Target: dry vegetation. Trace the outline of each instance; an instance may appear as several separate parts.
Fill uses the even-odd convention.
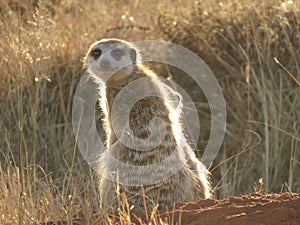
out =
[[[210,67],[218,79],[226,99],[228,115],[227,131],[223,146],[211,168],[216,195],[220,198],[250,192],[262,176],[264,184],[263,189],[268,192],[278,192],[285,191],[300,192],[300,30],[299,2],[273,0],[259,1],[234,0],[228,1],[156,1],[152,0],[140,1],[100,1],[93,0],[81,1],[34,1],[0,0],[0,116],[0,224],[38,224],[42,222],[63,220],[72,225],[80,216],[82,224],[94,224],[106,216],[98,213],[97,193],[94,187],[93,171],[89,169],[76,147],[71,124],[72,97],[81,73],[81,60],[87,48],[94,40],[105,37],[116,37],[131,41],[150,39],[167,40],[184,46],[196,52]],[[201,121],[201,137],[198,147],[204,149],[209,133],[209,112],[199,95],[197,100]],[[191,93],[197,92],[197,87],[176,76],[175,81]],[[159,219],[152,215],[152,224],[163,224]],[[129,224],[129,218],[124,214],[122,224]]]

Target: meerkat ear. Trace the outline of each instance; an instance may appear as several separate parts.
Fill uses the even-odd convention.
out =
[[[136,64],[136,60],[137,54],[135,49],[131,48],[130,51],[130,58],[134,64],[135,62]]]

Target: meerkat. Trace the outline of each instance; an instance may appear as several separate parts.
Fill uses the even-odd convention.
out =
[[[106,150],[101,153],[97,162],[97,172],[109,176],[99,176],[98,188],[100,196],[100,208],[107,212],[116,212],[121,204],[120,196],[124,194],[132,212],[144,212],[145,207],[150,210],[157,205],[159,210],[173,207],[174,203],[195,201],[201,199],[211,198],[211,190],[209,180],[209,173],[204,165],[198,160],[185,137],[183,125],[181,121],[181,112],[182,102],[180,94],[165,84],[161,78],[142,63],[142,57],[140,51],[134,44],[118,39],[103,39],[92,44],[84,59],[84,66],[88,74],[99,84],[100,100],[100,107],[104,115],[103,124],[106,135]],[[113,127],[113,119],[111,114],[114,102],[124,88],[134,82],[147,77],[147,89],[151,89],[153,96],[144,97],[131,106],[128,118],[130,128],[125,141],[133,137],[146,141],[138,149],[122,142]],[[119,167],[108,157],[112,157],[121,162],[137,168],[130,170]],[[178,165],[179,162],[182,166],[176,172],[172,171],[172,166]],[[159,143],[148,148],[146,147],[159,138],[161,139]],[[147,183],[147,179],[160,178],[157,182]],[[152,120],[158,118],[163,122],[151,124]],[[143,172],[139,174],[139,168],[146,168]],[[127,178],[119,183],[119,177]],[[170,161],[163,162],[168,156]],[[167,178],[163,178],[163,174],[168,174]],[[152,133],[156,133],[149,139]],[[164,129],[164,133],[159,129]]]

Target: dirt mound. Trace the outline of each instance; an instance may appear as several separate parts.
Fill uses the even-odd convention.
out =
[[[121,218],[116,217],[112,217],[108,220],[104,215],[98,215],[96,221],[91,222],[90,220],[83,215],[73,220],[71,224],[83,225],[84,224],[111,225],[115,224],[138,225],[154,224],[161,225],[243,225],[300,225],[300,193],[286,193],[278,194],[252,193],[254,194],[244,195],[237,197],[232,197],[222,200],[215,200],[211,199],[205,200],[201,200],[197,202],[181,204],[176,204],[173,210],[164,211],[159,213],[157,212],[153,215],[148,215],[148,223],[145,215],[141,216],[131,215],[127,214]],[[43,223],[40,225],[63,225],[70,224],[66,221],[52,221],[54,222]]]
[[[221,224],[224,225],[230,224],[247,225],[255,225],[259,224],[274,225],[284,224],[285,225],[300,225],[300,194],[283,193],[283,194],[262,194],[254,193],[256,194],[245,195],[238,197],[232,197],[222,200],[202,200],[194,203],[182,204],[176,205],[176,209],[161,213],[160,217],[169,224],[196,225],[196,224],[207,225]]]

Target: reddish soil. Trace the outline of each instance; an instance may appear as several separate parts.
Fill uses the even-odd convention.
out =
[[[220,225],[218,224],[227,225],[259,225],[263,224],[268,225],[300,225],[300,194],[282,193],[284,194],[264,194],[254,193],[256,194],[245,195],[238,197],[232,197],[222,200],[202,200],[194,203],[182,204],[177,205],[175,210],[161,213],[160,217],[169,224],[196,225]]]
[[[156,220],[147,222],[145,217],[138,219],[133,214],[128,222],[122,223],[128,225],[133,224],[140,225],[144,219],[144,224],[189,225],[271,225],[300,225],[300,193],[286,193],[278,194],[252,193],[254,194],[244,195],[237,197],[232,197],[222,200],[215,200],[211,199],[205,200],[201,200],[197,202],[182,204],[177,204],[174,209],[162,212],[155,216]],[[74,219],[71,224],[90,224],[83,215],[80,219]],[[94,222],[91,224],[108,224],[102,216],[99,216],[96,223]],[[59,222],[43,223],[43,225],[48,224],[62,225],[67,224],[64,220]],[[121,224],[119,219],[115,218],[113,225],[114,224]]]

